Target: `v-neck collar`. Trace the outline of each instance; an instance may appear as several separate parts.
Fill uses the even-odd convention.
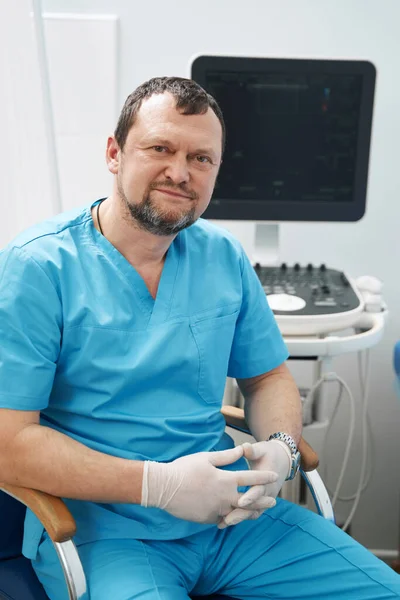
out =
[[[165,322],[168,318],[172,308],[173,294],[178,274],[180,263],[180,235],[178,234],[168,249],[162,271],[155,300],[151,295],[142,277],[126,258],[95,227],[91,213],[92,209],[102,200],[98,200],[90,205],[88,209],[88,234],[91,239],[91,243],[106,256],[111,259],[113,263],[123,274],[129,282],[138,301],[139,306],[144,314],[148,319],[147,326],[153,326]]]

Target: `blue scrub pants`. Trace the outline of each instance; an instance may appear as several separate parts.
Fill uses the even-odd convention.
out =
[[[222,530],[213,527],[183,539],[170,541],[147,541],[124,539],[108,539],[80,545],[79,552],[87,576],[91,600],[188,600],[188,594],[203,595],[219,592],[239,599],[336,600],[385,600],[400,598],[400,576],[334,525],[313,513],[283,500],[278,500],[276,507],[265,512],[258,520],[250,521]],[[68,600],[63,575],[50,540],[46,536],[41,543],[37,559],[32,564],[48,595],[51,600]]]

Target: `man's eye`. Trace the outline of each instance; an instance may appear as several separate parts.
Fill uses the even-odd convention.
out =
[[[167,150],[167,148],[163,146],[153,146],[153,148],[156,152],[161,153]]]
[[[209,157],[202,155],[198,155],[197,157],[196,155],[196,160],[201,163],[211,163],[211,159]]]

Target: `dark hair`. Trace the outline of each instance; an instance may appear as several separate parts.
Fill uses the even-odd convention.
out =
[[[114,134],[119,147],[123,150],[129,131],[134,123],[137,114],[143,101],[154,94],[161,94],[165,92],[171,93],[176,98],[176,109],[186,115],[205,114],[210,106],[220,121],[222,128],[222,154],[225,147],[225,125],[221,109],[215,99],[209,94],[198,84],[192,80],[178,77],[157,77],[149,80],[142,84],[128,96],[122,109]]]

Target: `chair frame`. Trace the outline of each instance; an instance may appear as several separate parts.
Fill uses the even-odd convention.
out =
[[[0,481],[0,490],[22,503],[38,517],[52,541],[62,567],[68,592],[69,600],[89,600],[89,594],[85,575],[76,546],[72,538],[76,532],[76,525],[73,517],[64,503],[61,499],[40,491],[2,483]]]
[[[32,510],[39,519],[43,525],[53,543],[62,567],[67,587],[69,600],[89,600],[89,594],[86,579],[77,549],[72,539],[76,532],[76,525],[73,517],[62,500],[44,492],[6,484],[0,482],[0,489]],[[310,491],[319,514],[323,517],[335,523],[333,510],[328,493],[316,469],[319,463],[318,456],[302,437],[299,446],[301,457],[301,464],[300,471]],[[223,406],[221,411],[225,418],[227,426],[244,433],[251,434],[245,420],[243,410],[232,406]]]

